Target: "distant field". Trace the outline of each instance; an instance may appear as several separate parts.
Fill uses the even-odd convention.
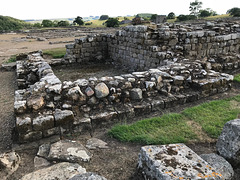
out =
[[[104,22],[105,24],[106,20],[92,20],[84,23],[93,23],[90,25],[84,25],[84,27],[93,27],[91,28],[100,27],[105,27]],[[125,17],[115,17],[113,18],[118,18],[120,22],[125,19],[123,18]],[[129,17],[126,17],[130,20],[131,20],[135,17],[133,16]]]

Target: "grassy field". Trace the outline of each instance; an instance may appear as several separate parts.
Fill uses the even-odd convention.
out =
[[[121,141],[126,142],[134,142],[144,144],[159,144],[180,143],[184,143],[188,142],[192,140],[200,140],[205,141],[209,139],[213,139],[217,138],[220,134],[225,123],[238,117],[240,110],[240,95],[234,97],[222,100],[218,100],[207,103],[204,103],[198,106],[192,107],[186,109],[180,113],[174,114],[168,114],[161,117],[157,117],[149,119],[139,121],[132,124],[116,125],[109,131],[109,135]]]

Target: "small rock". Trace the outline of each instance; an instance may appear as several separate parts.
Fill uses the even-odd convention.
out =
[[[34,161],[34,167],[36,168],[40,168],[45,167],[50,165],[50,162],[45,159],[41,157],[35,156]]]
[[[130,98],[133,100],[141,100],[143,98],[142,95],[142,90],[139,88],[132,88],[134,89],[130,90]]]
[[[109,89],[106,84],[102,82],[102,83],[97,84],[97,86],[95,88],[96,97],[99,98],[103,98],[109,95]]]
[[[39,149],[37,155],[38,156],[45,158],[47,158],[50,150],[50,143],[45,143],[47,144],[42,144],[40,147],[39,145]]]
[[[1,177],[3,180],[7,179],[7,177],[17,170],[19,166],[20,162],[20,156],[15,152],[8,152],[10,153],[6,153],[0,154],[0,173]]]
[[[19,113],[24,113],[25,112],[27,108],[26,105],[26,101],[24,100],[22,101],[15,101],[14,104],[14,108],[16,113],[21,114]]]
[[[76,175],[69,180],[108,180],[104,177],[103,177],[91,172],[86,172],[88,173],[80,174]]]
[[[92,150],[93,149],[97,149],[97,148],[101,149],[105,149],[109,148],[107,145],[107,143],[99,139],[95,138],[92,138],[88,140],[86,146],[87,148]]]
[[[88,97],[92,96],[94,93],[94,92],[91,87],[87,87],[89,88],[86,88],[85,92]]]
[[[34,96],[36,97],[31,97],[28,99],[27,100],[27,105],[28,107],[33,109],[34,110],[39,110],[42,106],[43,108],[44,102],[44,98],[41,96]]]
[[[41,169],[28,174],[22,177],[20,180],[34,180],[32,179],[39,180],[52,180],[56,179],[63,180],[67,180],[71,178],[76,175],[86,173],[86,169],[79,165],[80,164],[75,163],[61,162],[63,163],[59,163],[46,168]]]

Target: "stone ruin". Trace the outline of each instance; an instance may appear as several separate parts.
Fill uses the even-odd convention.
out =
[[[76,63],[80,64],[105,62],[112,62],[115,66],[130,70],[130,74],[122,74],[118,76],[97,78],[79,79],[73,82],[69,81],[61,82],[54,74],[51,67],[43,58],[40,52],[29,54],[25,60],[17,61],[17,84],[19,89],[15,93],[16,129],[19,143],[32,141],[53,135],[71,131],[83,133],[91,133],[96,128],[122,121],[129,121],[132,117],[141,115],[182,104],[195,101],[208,96],[226,91],[231,88],[233,76],[225,73],[240,66],[239,56],[240,32],[238,24],[227,24],[219,26],[206,25],[201,27],[177,25],[160,25],[156,27],[138,26],[129,26],[113,34],[103,34],[76,39],[74,44],[67,45],[67,53],[64,59],[57,63],[65,65]]]
[[[15,92],[15,100],[14,107],[16,115],[16,138],[19,143],[24,143],[34,141],[68,132],[77,132],[81,134],[92,134],[95,129],[109,126],[115,123],[130,122],[133,117],[191,102],[219,93],[225,92],[231,88],[233,76],[227,73],[240,68],[240,25],[232,23],[225,23],[219,24],[207,23],[203,25],[177,25],[137,26],[128,26],[114,34],[103,34],[91,35],[80,39],[76,39],[74,44],[66,45],[67,52],[63,60],[50,62],[50,64],[43,59],[41,52],[34,52],[29,54],[16,63],[17,83],[18,88]],[[129,71],[129,73],[111,77],[80,79],[73,81],[60,81],[53,71],[51,65],[61,65],[68,66],[72,64],[106,63],[106,62]],[[215,179],[221,179],[221,174],[207,168],[208,174],[214,175]],[[144,167],[144,163],[138,166]],[[147,150],[143,148],[142,153]]]

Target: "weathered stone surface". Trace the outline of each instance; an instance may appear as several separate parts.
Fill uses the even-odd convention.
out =
[[[28,99],[27,100],[27,106],[32,109],[35,110],[39,110],[42,106],[43,108],[44,102],[44,98],[41,96],[34,96],[36,97],[31,97]]]
[[[203,154],[199,156],[208,163],[221,174],[222,174],[223,178],[226,179],[232,179],[233,175],[234,177],[234,172],[232,167],[230,163],[228,162],[222,157],[216,154],[212,153],[210,154]]]
[[[89,162],[92,155],[91,154],[83,145],[76,141],[61,140],[51,145],[50,151],[48,157],[48,159],[64,161],[72,162],[76,162],[81,163],[82,161],[85,162]]]
[[[18,169],[19,165],[21,160],[19,155],[15,152],[10,152],[6,153],[0,154],[0,173],[1,179],[5,180],[10,175]]]
[[[6,71],[10,71],[16,68],[16,62],[12,62],[10,63],[4,63],[1,65],[3,69],[8,70]]]
[[[84,95],[80,89],[79,86],[76,86],[68,90],[67,96],[72,100],[77,101],[79,101],[81,97],[84,97]]]
[[[39,148],[37,155],[37,156],[47,158],[50,150],[50,143],[47,143],[40,145]]]
[[[92,138],[88,140],[86,146],[87,148],[92,150],[93,149],[99,149],[97,148],[101,149],[105,149],[109,148],[107,145],[107,143],[99,139],[95,138]]]
[[[29,133],[22,135],[21,133],[19,136],[19,140],[21,143],[26,142],[30,142],[35,141],[41,139],[42,139],[42,131],[32,131],[28,132]]]
[[[69,180],[108,180],[104,177],[103,177],[91,172],[86,172],[88,173],[80,174],[76,175]]]
[[[222,132],[218,139],[216,146],[217,150],[221,156],[230,161],[233,166],[240,165],[240,123],[240,119],[236,119],[228,122],[224,125]]]
[[[57,127],[59,125],[65,124],[69,124],[68,123],[73,121],[74,119],[73,112],[69,110],[64,110],[56,109],[54,113],[54,116]]]
[[[146,178],[153,179],[162,180],[179,179],[223,179],[221,174],[202,159],[200,157],[184,144],[168,144],[170,145],[152,146],[146,146],[142,147],[139,156],[139,161],[138,166]]]
[[[41,157],[35,156],[34,161],[34,167],[36,168],[40,168],[45,167],[50,165],[51,163],[45,159]]]
[[[51,115],[41,115],[33,119],[33,128],[35,131],[42,130],[50,129],[54,127],[54,117]]]
[[[73,177],[78,174],[81,174],[86,173],[86,169],[79,165],[80,164],[74,163],[62,162],[43,169],[38,170],[28,174],[22,177],[21,180],[34,180],[32,179],[41,180],[51,180],[56,179],[67,180]]]
[[[21,114],[19,113],[24,113],[25,112],[27,108],[26,105],[26,101],[24,100],[22,101],[15,101],[14,104],[14,108],[15,112]]]
[[[16,117],[16,125],[18,132],[23,133],[27,132],[32,130],[32,122],[30,117]]]
[[[91,87],[87,87],[85,91],[85,92],[87,96],[91,96],[94,95],[94,92]]]
[[[139,88],[133,88],[130,92],[130,98],[133,100],[141,100],[143,98],[142,95],[142,90]]]
[[[103,98],[109,95],[109,89],[106,84],[102,82],[102,83],[97,84],[95,88],[96,97],[99,98]]]

